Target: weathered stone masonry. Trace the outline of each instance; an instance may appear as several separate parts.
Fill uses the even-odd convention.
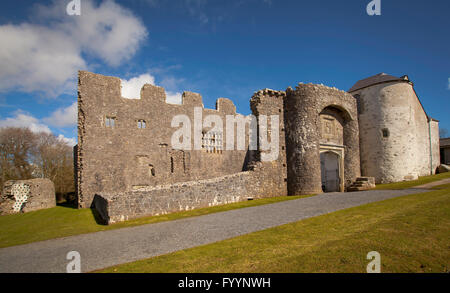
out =
[[[106,193],[101,193],[94,198],[94,205],[104,221],[108,224],[144,216],[159,215],[180,211],[185,211],[201,207],[208,207],[242,201],[246,200],[250,197],[255,198],[278,196],[284,192],[283,182],[275,179],[279,176],[273,176],[273,173],[278,171],[272,163],[259,163],[253,170],[209,179],[151,187],[142,190],[108,194]]]
[[[364,176],[376,177],[376,183],[386,183],[413,179],[434,173],[439,165],[439,137],[438,122],[427,115],[414,89],[414,85],[407,76],[396,77],[385,74],[380,74],[360,81],[349,90],[356,98],[359,108],[360,141],[361,149],[361,169]]]
[[[379,181],[408,179],[410,167],[387,169],[402,150],[409,149],[412,157],[417,156],[411,169],[419,175],[434,167],[433,157],[439,149],[437,143],[438,123],[427,116],[417,99],[405,99],[395,107],[386,121],[382,123],[387,107],[377,108],[378,102],[386,100],[389,90],[373,98],[365,90],[378,85],[378,75],[357,83],[352,94],[322,85],[300,83],[295,89],[289,88],[284,92],[267,89],[256,92],[250,100],[250,107],[258,125],[258,134],[266,134],[269,141],[279,137],[278,151],[272,161],[264,160],[276,150],[266,150],[259,140],[257,150],[249,150],[249,123],[245,128],[245,150],[227,150],[225,137],[227,133],[226,115],[237,115],[235,106],[229,99],[218,98],[215,110],[203,108],[201,95],[185,91],[181,105],[166,104],[164,88],[145,84],[141,91],[141,99],[132,100],[121,97],[119,79],[86,72],[79,72],[79,144],[76,148],[76,175],[79,207],[95,207],[106,222],[111,223],[143,216],[157,215],[262,197],[309,194],[334,191],[356,190],[373,187],[375,178],[360,178],[361,174],[375,177]],[[201,126],[203,150],[174,150],[171,145],[171,136],[176,129],[171,126],[172,117],[185,114],[191,120],[200,113],[204,117],[212,114],[219,115],[224,122],[222,133],[208,134],[209,128]],[[371,144],[385,134],[382,130],[387,124],[396,136],[382,140],[391,150],[375,147],[375,155],[370,153]],[[431,136],[413,138],[409,141],[399,140],[401,129],[407,128],[420,129],[420,136],[424,136],[427,128]],[[273,117],[279,119],[279,128],[272,128]],[[410,96],[408,87],[400,95]],[[267,128],[261,121],[268,117]],[[193,134],[198,126],[190,125]],[[428,160],[422,155],[429,152]],[[232,125],[234,133],[238,130]]]
[[[11,214],[23,212],[24,213],[37,210],[51,208],[56,206],[56,201],[54,184],[51,180],[38,178],[39,179],[21,180],[12,180],[5,182],[0,199],[0,214]]]
[[[121,96],[120,78],[108,77],[87,72],[80,72],[78,105],[79,109],[78,124],[77,171],[78,205],[83,208],[90,207],[95,194],[102,192],[122,192],[141,189],[153,186],[211,178],[240,172],[245,170],[248,159],[247,147],[243,150],[226,151],[225,130],[214,139],[223,142],[222,149],[184,151],[171,149],[171,137],[176,128],[171,127],[172,118],[176,115],[186,115],[194,122],[194,108],[200,108],[203,118],[211,114],[220,115],[224,122],[226,115],[236,115],[236,108],[230,100],[223,98],[217,100],[216,109],[204,109],[201,96],[195,93],[184,92],[182,105],[165,103],[166,96],[163,88],[147,85],[142,88],[141,99],[126,99]],[[192,134],[195,126],[192,125]]]
[[[360,176],[359,157],[359,132],[357,118],[356,100],[346,92],[320,85],[306,84],[299,84],[295,90],[288,88],[285,107],[288,111],[286,121],[287,134],[286,138],[287,146],[288,184],[289,194],[309,194],[322,192],[321,171],[320,167],[321,163],[320,155],[321,151],[336,150],[342,150],[339,156],[343,167],[344,176],[340,177],[341,191],[348,186]],[[321,120],[321,116],[326,110],[342,120],[341,133],[335,133],[329,138],[337,138],[339,142],[327,140],[325,136],[326,129]]]

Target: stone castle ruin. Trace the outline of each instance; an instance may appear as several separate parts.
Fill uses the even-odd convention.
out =
[[[0,215],[3,215],[28,212],[55,207],[56,205],[55,188],[53,183],[50,179],[38,178],[37,179],[23,180],[12,180],[5,182],[2,193],[0,196]]]
[[[397,78],[383,73],[358,82],[347,92],[321,85],[303,84],[281,91],[267,89],[256,92],[249,101],[257,126],[258,137],[265,136],[269,142],[278,141],[276,156],[271,160],[262,159],[271,151],[264,147],[260,138],[257,142],[256,148],[252,148],[250,140],[255,132],[250,123],[244,124],[246,140],[243,148],[236,147],[237,139],[229,140],[230,133],[234,135],[239,131],[239,123],[227,123],[218,131],[211,131],[214,123],[205,123],[210,116],[219,116],[224,122],[229,117],[245,117],[236,113],[236,108],[231,100],[223,98],[217,100],[215,109],[204,109],[201,95],[185,91],[180,105],[166,103],[166,94],[163,88],[147,84],[141,89],[141,99],[126,99],[121,96],[121,80],[80,70],[79,77],[78,113],[79,144],[75,148],[78,203],[80,208],[95,207],[107,224],[147,215],[156,215],[241,201],[251,198],[356,190],[366,183],[383,183],[413,179],[434,173],[439,164],[439,148],[438,121],[427,116],[407,76]],[[193,134],[187,138],[195,146],[195,133],[201,136],[199,148],[178,149],[172,143],[172,137],[182,124],[173,125],[173,117],[181,115],[193,122],[198,115],[204,118],[203,123],[187,125]],[[278,128],[275,123],[274,117],[278,118]]]

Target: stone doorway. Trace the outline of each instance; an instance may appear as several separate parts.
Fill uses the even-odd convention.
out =
[[[341,169],[341,160],[340,156],[336,153],[329,151],[320,153],[321,168],[321,172],[322,188],[324,192],[337,192],[341,191],[341,175],[340,177]]]

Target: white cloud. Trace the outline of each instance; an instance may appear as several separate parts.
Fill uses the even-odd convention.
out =
[[[66,143],[68,145],[73,147],[74,146],[78,143],[77,142],[75,138],[67,138],[64,136],[60,134],[57,138],[61,141]]]
[[[51,133],[51,131],[48,126],[43,124],[36,118],[19,110],[15,112],[15,116],[13,117],[9,117],[0,121],[0,128],[3,127],[21,127],[28,128],[32,131],[36,133],[40,132],[44,132]]]
[[[75,101],[72,105],[66,108],[62,108],[58,109],[54,112],[50,116],[43,119],[44,122],[52,126],[59,127],[68,127],[77,125],[77,121],[78,105]]]
[[[172,104],[182,104],[182,94],[178,92],[167,92],[166,97],[166,102]]]
[[[142,88],[144,84],[148,84],[155,85],[155,79],[152,75],[148,74],[143,74],[139,76],[132,78],[128,80],[121,80],[122,88],[122,97],[130,99],[140,99],[140,93]]]
[[[64,18],[70,21],[64,21],[65,31],[78,40],[82,45],[85,50],[104,60],[111,65],[116,66],[129,59],[135,54],[141,43],[147,36],[147,30],[139,19],[129,10],[117,4],[112,0],[106,0],[101,3],[99,7],[95,7],[91,1],[83,1],[82,6],[82,13],[81,17],[75,17],[65,16]]]
[[[105,0],[98,6],[94,4],[92,0],[82,0],[82,16],[68,16],[65,11],[67,5],[66,1],[56,1],[50,6],[37,5],[35,10],[35,23],[24,23],[17,25],[0,25],[0,38],[2,42],[0,49],[0,92],[15,89],[26,92],[43,92],[51,97],[75,89],[78,69],[88,69],[91,65],[84,59],[85,55],[102,60],[107,64],[113,66],[119,65],[133,56],[147,36],[147,31],[142,22],[127,9],[117,4],[112,0]]]
[[[29,128],[32,132],[37,133],[43,132],[48,133],[53,133],[48,126],[40,122],[40,120],[20,110],[19,110],[14,113],[14,117],[10,117],[0,120],[0,128],[5,127],[16,127]],[[71,146],[75,146],[77,143],[75,138],[67,138],[63,135],[59,134],[57,137],[59,140],[64,142]]]
[[[122,97],[130,99],[140,99],[140,93],[143,86],[147,84],[155,85],[155,77],[147,73],[127,80],[122,79],[121,82],[122,87],[121,90]],[[182,95],[180,92],[166,91],[166,102],[173,104],[181,104],[182,100]],[[175,82],[171,82],[171,87],[175,87]],[[174,81],[177,79],[169,79]]]
[[[67,91],[75,86],[76,70],[88,67],[82,58],[76,44],[71,40],[67,40],[67,36],[61,32],[55,31],[44,27],[34,26],[27,24],[23,24],[18,26],[8,25],[0,26],[0,39],[2,39],[2,44],[0,47],[0,79],[0,91],[6,91],[12,89],[18,89],[25,92],[42,91],[51,96],[55,96],[60,93]]]

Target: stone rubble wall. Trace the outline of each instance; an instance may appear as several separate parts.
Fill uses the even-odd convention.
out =
[[[37,210],[51,208],[56,206],[56,200],[54,184],[51,180],[38,178],[39,179],[21,180],[12,180],[8,181],[4,184],[3,191],[0,198],[0,214],[5,214],[24,213]],[[23,197],[23,202],[18,202],[18,197]],[[14,209],[16,205],[18,208]],[[24,187],[26,188],[19,188]]]
[[[162,215],[175,212],[192,210],[198,208],[215,206],[244,201],[250,199],[285,195],[286,186],[284,180],[279,176],[273,176],[274,169],[276,165],[272,163],[257,163],[253,170],[209,179],[144,188],[140,190],[115,193],[100,193],[95,196],[93,205],[101,217],[105,224],[111,224],[136,218],[146,216],[153,216]]]
[[[171,104],[167,102],[164,88],[148,84],[143,86],[140,99],[128,99],[121,96],[121,82],[119,78],[100,75],[80,70],[78,92],[78,145],[75,151],[76,164],[75,169],[77,183],[78,203],[79,208],[90,208],[95,194],[122,192],[147,187],[206,179],[237,173],[246,170],[248,159],[247,144],[243,150],[226,150],[226,116],[243,116],[235,112],[236,108],[231,100],[224,98],[217,99],[216,109],[204,108],[201,94],[184,91],[181,104]],[[194,137],[196,132],[194,119],[196,111],[199,110],[203,119],[211,115],[220,116],[223,122],[223,131],[220,135],[223,150],[177,150],[172,147],[172,135],[181,127],[171,127],[173,118],[179,115],[189,118],[191,131],[191,147],[194,147]],[[207,132],[212,128],[200,126],[200,135]],[[145,127],[139,128],[139,121],[145,121]],[[112,119],[114,126],[108,125]]]

